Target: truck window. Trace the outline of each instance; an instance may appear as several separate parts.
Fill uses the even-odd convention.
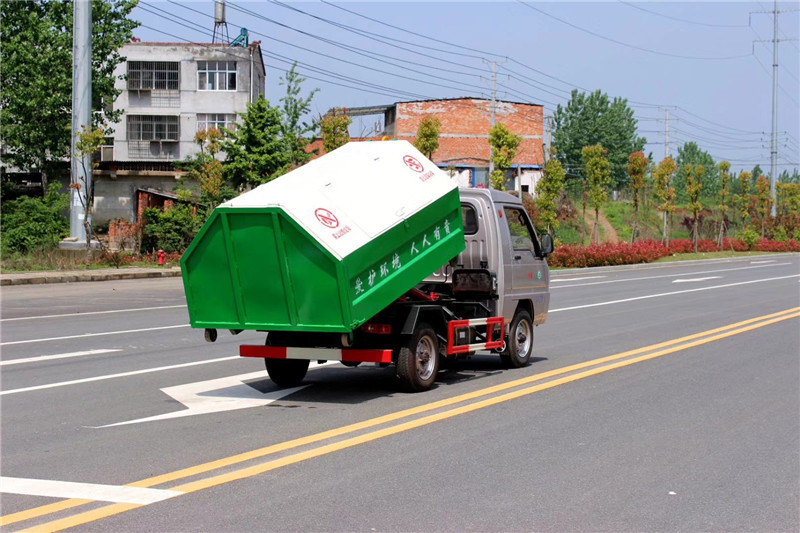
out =
[[[465,235],[473,235],[477,233],[478,229],[477,215],[473,206],[465,204],[461,204],[462,220]]]
[[[527,218],[522,209],[510,207],[504,207],[505,218],[508,222],[513,250],[527,250],[539,255],[538,244],[535,234]]]

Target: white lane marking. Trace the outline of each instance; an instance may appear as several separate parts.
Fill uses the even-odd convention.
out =
[[[186,303],[181,305],[161,306],[144,308],[122,309],[118,310],[98,311],[75,313],[70,313],[50,315],[44,315],[12,318],[0,319],[0,322],[18,321],[22,320],[45,319],[67,317],[72,317],[76,316],[80,317],[92,315],[109,314],[131,312],[146,311],[168,309],[183,308],[187,307]]]
[[[577,287],[581,287],[605,284],[640,281],[656,279],[671,278],[685,276],[690,276],[742,270],[746,270],[776,266],[792,265],[792,262],[784,262],[765,265],[742,267],[727,269],[723,269],[703,271],[687,273],[662,275],[634,278],[621,279],[570,285],[551,287],[551,289],[555,288],[559,289]]]
[[[593,279],[600,279],[608,277],[606,276],[585,276],[587,277],[567,278],[551,278],[551,282],[574,281],[579,281]]]
[[[758,261],[751,261],[750,264],[762,264],[773,263],[777,260],[762,260]]]
[[[38,479],[18,478],[1,476],[0,481],[0,493],[6,493],[67,499],[73,498],[108,502],[138,504],[147,505],[185,494],[181,491],[125,486],[109,485]]]
[[[105,428],[161,420],[178,418],[203,414],[220,412],[267,405],[306,387],[308,385],[263,393],[242,382],[246,380],[266,377],[265,371],[261,371],[164,388],[160,390],[184,405],[188,409],[101,426],[98,428]]]
[[[763,282],[780,280],[798,277],[800,277],[800,274],[793,275],[734,283],[686,290],[655,294],[643,296],[584,305],[568,307],[564,308],[549,310],[548,313],[582,309],[624,303],[640,300],[702,291],[718,289],[744,285]]]
[[[677,279],[672,281],[672,283],[682,283],[699,282],[716,279],[720,279],[723,277],[721,276],[711,276],[707,277],[698,278],[682,279]]]
[[[29,363],[45,361],[68,358],[116,352],[123,351],[120,349],[97,349],[93,350],[83,351],[43,356],[41,356],[19,359],[15,359],[3,361],[0,361],[0,366],[4,366]]]
[[[94,377],[61,382],[4,391],[0,391],[0,396],[15,394],[25,392],[55,388],[72,385],[106,380],[162,371],[195,366],[232,360],[241,358],[238,356],[229,356],[220,358],[188,363],[144,369],[140,370]]]
[[[61,340],[102,336],[131,333],[143,332],[170,329],[187,327],[191,327],[187,324],[181,324],[183,325],[178,325],[138,329],[108,332],[92,333],[68,336],[57,337],[36,339],[24,340],[20,341],[0,342],[0,346],[23,344]]]

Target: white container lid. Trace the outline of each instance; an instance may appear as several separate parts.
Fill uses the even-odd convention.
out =
[[[403,221],[409,218],[457,187],[457,181],[440,169],[407,141],[377,141],[373,142],[351,142],[286,174],[222,204],[221,207],[242,208],[256,208],[279,207],[340,260]]]

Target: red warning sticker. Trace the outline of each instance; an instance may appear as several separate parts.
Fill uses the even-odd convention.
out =
[[[403,157],[404,163],[412,170],[416,172],[421,173],[424,169],[423,165],[414,157],[409,155]]]
[[[319,208],[315,211],[315,215],[319,222],[325,226],[332,229],[336,228],[340,225],[338,219],[330,210],[323,208]]]

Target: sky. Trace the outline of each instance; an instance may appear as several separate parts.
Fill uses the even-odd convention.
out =
[[[461,97],[492,98],[492,68],[496,68],[496,98],[543,105],[546,116],[567,103],[572,90],[590,92],[598,89],[613,97],[626,98],[638,121],[638,134],[647,138],[646,152],[659,162],[667,154],[677,157],[677,148],[692,140],[719,161],[728,159],[735,171],[752,169],[757,163],[769,174],[772,121],[774,2],[645,2],[641,1],[543,2],[528,0],[483,2],[355,1],[226,0],[226,23],[230,40],[246,27],[251,41],[260,41],[267,71],[266,97],[275,106],[286,92],[279,82],[294,62],[304,78],[303,93],[319,89],[313,98],[311,116],[318,117],[333,107],[358,107],[416,100]],[[778,172],[800,167],[800,1],[778,1]],[[144,41],[175,42],[212,42],[215,5],[210,1],[141,0],[131,17],[143,23],[133,34]],[[354,118],[352,135],[370,135],[377,117]]]

